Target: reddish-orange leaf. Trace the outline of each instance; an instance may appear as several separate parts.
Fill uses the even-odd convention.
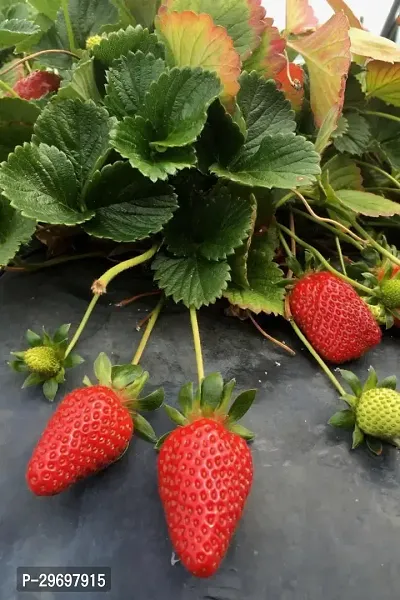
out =
[[[364,29],[359,19],[355,15],[351,9],[344,0],[327,0],[328,3],[335,12],[336,13],[344,12],[347,17],[349,21],[350,26],[355,28]]]
[[[286,34],[291,34],[300,35],[311,31],[315,31],[318,25],[318,21],[311,6],[307,0],[286,0]]]
[[[224,89],[222,98],[227,102],[236,95],[239,89],[238,79],[241,69],[240,57],[234,48],[232,39],[228,35],[225,28],[215,25],[211,17],[207,14],[197,14],[191,11],[169,13],[161,11],[156,18],[156,27],[167,47],[167,56],[170,64],[174,66],[187,66],[198,67],[215,72],[220,79]]]
[[[293,109],[297,111],[301,109],[304,98],[304,72],[301,66],[294,63],[289,63],[275,78],[278,86],[285,95],[287,99],[291,102]],[[287,73],[289,68],[289,74]]]
[[[316,124],[319,128],[333,106],[338,105],[341,112],[343,105],[346,80],[351,62],[349,28],[348,20],[344,13],[338,13],[311,35],[295,40],[288,41],[288,45],[302,55],[306,61],[309,70],[311,103]]]
[[[259,39],[260,38],[265,28],[265,20],[266,12],[265,8],[261,4],[261,0],[247,0],[249,6],[250,14],[249,24],[254,30]]]
[[[278,73],[286,66],[286,60],[284,53],[286,46],[286,40],[280,34],[277,28],[273,26],[273,19],[267,18],[264,21],[264,30],[261,37],[260,45],[256,48],[251,56],[244,63],[243,68],[249,72],[255,70],[261,76],[268,78],[275,78]]]

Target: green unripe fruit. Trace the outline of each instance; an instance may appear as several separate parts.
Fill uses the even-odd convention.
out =
[[[91,50],[96,46],[99,45],[103,38],[99,35],[95,35],[88,38],[87,37],[86,44],[86,49]]]
[[[400,392],[386,388],[377,388],[368,391],[362,394],[356,407],[356,422],[360,429],[366,434],[385,440],[397,443],[400,439]]]
[[[380,305],[373,305],[367,304],[368,307],[373,316],[378,324],[383,325],[386,323],[386,319],[385,312],[384,308]]]
[[[54,348],[46,346],[39,346],[28,349],[24,354],[24,360],[30,371],[50,378],[58,374],[61,368],[61,363]]]
[[[400,307],[400,279],[392,279],[384,282],[381,287],[382,299],[383,304],[389,309],[395,309]]]

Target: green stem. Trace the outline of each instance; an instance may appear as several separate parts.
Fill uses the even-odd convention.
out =
[[[369,241],[371,245],[375,247],[381,254],[385,256],[398,266],[400,266],[400,259],[398,258],[380,244],[361,227],[356,221],[354,224],[355,229],[365,237]]]
[[[293,254],[283,235],[281,231],[279,231],[279,238],[282,245],[286,253],[287,253],[288,257],[292,257],[293,255]]]
[[[293,192],[290,192],[279,200],[276,204],[275,207],[276,210],[281,207],[295,195]]]
[[[322,222],[311,215],[310,214],[295,208],[292,208],[293,212],[325,228],[341,239],[353,245],[360,251],[361,251],[365,248],[353,238],[345,233],[323,221]]]
[[[108,270],[97,280],[93,283],[92,289],[93,293],[102,294],[106,292],[107,285],[118,275],[124,271],[134,267],[152,258],[158,250],[159,246],[158,244],[154,244],[150,250],[134,258],[119,263]]]
[[[65,353],[65,359],[69,355],[75,346],[79,339],[100,297],[100,295],[98,294],[93,296],[91,301],[82,319],[80,324],[73,337]]]
[[[374,111],[370,111],[364,110],[359,112],[362,114],[380,117],[380,118],[384,118],[390,120],[400,123],[400,118],[390,114]]]
[[[2,80],[0,80],[0,88],[11,95],[11,96],[15,98],[19,98],[18,94],[14,91],[12,87]]]
[[[347,395],[344,389],[328,367],[303,334],[297,325],[293,320],[290,320],[290,324],[299,338],[301,340],[325,373],[335,387],[337,389],[341,396]]]
[[[121,12],[121,14],[124,14],[126,18],[127,18],[131,25],[135,26],[137,24],[135,19],[127,7],[124,1],[125,0],[115,0],[115,3]]]
[[[75,42],[73,29],[71,19],[69,14],[68,5],[68,0],[61,0],[62,8],[66,25],[67,32],[69,43],[71,53],[72,52],[74,52],[76,48],[75,47]]]
[[[42,263],[20,263],[16,266],[21,266],[28,272],[36,271],[47,268],[66,263],[90,258],[101,257],[106,257],[106,254],[103,252],[94,252],[78,255],[67,256],[51,259]]]
[[[343,255],[341,246],[340,241],[338,236],[336,236],[335,239],[337,249],[341,266],[343,273],[343,274],[347,276],[347,272],[346,269]]]
[[[345,281],[351,285],[355,288],[369,295],[371,294],[371,289],[351,279],[338,271],[333,267],[330,264],[323,256],[321,253],[312,246],[301,239],[295,234],[291,232],[288,228],[278,223],[279,229],[296,240],[296,242],[302,246],[310,251],[325,267],[325,268],[344,281]]]
[[[140,361],[154,327],[156,323],[163,305],[164,303],[164,296],[162,296],[158,303],[156,307],[153,311],[149,320],[136,352],[132,360],[132,365],[138,365]]]
[[[122,262],[108,270],[101,276],[99,280],[95,281],[92,287],[93,297],[83,317],[81,322],[70,343],[65,354],[65,358],[69,355],[75,346],[79,339],[101,295],[106,292],[107,284],[120,273],[128,269],[138,265],[150,259],[158,250],[158,245],[156,244],[148,251],[134,258]]]
[[[398,181],[391,175],[379,167],[375,165],[358,160],[354,161],[360,165],[371,169],[379,173],[384,176],[389,180],[398,188],[400,188],[400,182]]]
[[[199,388],[200,388],[204,378],[204,368],[200,336],[199,328],[198,324],[196,308],[192,305],[190,308],[190,315],[193,338],[196,358],[197,370],[198,374]]]

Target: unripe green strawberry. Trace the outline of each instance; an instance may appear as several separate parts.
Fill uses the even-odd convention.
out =
[[[28,349],[24,354],[24,361],[30,371],[50,378],[57,375],[61,368],[61,363],[54,348],[47,346],[39,346]]]
[[[393,442],[400,438],[400,393],[392,389],[384,388],[374,388],[362,394],[356,406],[356,422],[358,426],[364,433],[372,436],[378,438]]]
[[[99,45],[103,38],[99,35],[95,35],[88,38],[87,37],[86,44],[86,49],[91,50],[96,46]]]
[[[373,305],[367,304],[368,307],[375,319],[378,324],[383,325],[386,323],[386,319],[385,312],[384,308],[380,305]]]
[[[381,287],[382,301],[385,306],[390,309],[395,309],[400,307],[400,279],[391,279],[384,282]]]

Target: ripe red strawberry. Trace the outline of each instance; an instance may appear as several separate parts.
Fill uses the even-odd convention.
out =
[[[359,358],[366,352],[381,341],[382,333],[379,327],[367,306],[350,285],[329,272],[313,272],[300,279],[295,285],[290,295],[290,308],[295,321],[319,354],[326,360],[336,364],[342,363]]]
[[[253,466],[251,453],[242,436],[250,440],[253,436],[247,429],[233,423],[249,408],[255,397],[255,390],[246,391],[236,399],[227,416],[225,410],[230,400],[234,382],[230,382],[223,388],[222,376],[214,374],[203,380],[201,408],[191,396],[189,404],[184,405],[185,417],[170,407],[166,407],[171,417],[182,426],[168,435],[161,448],[158,461],[158,480],[160,497],[163,504],[171,541],[184,566],[196,577],[210,577],[217,571],[226,553],[243,511],[253,481]],[[207,404],[207,389],[213,377],[220,392],[211,399],[211,406]]]
[[[53,73],[46,71],[35,71],[20,80],[13,87],[14,91],[23,99],[30,100],[39,99],[51,92],[55,92],[59,89],[61,81],[60,77]]]
[[[134,411],[135,407],[151,409],[159,407],[164,399],[160,390],[138,401],[138,396],[148,377],[141,368],[131,365],[112,367],[105,355],[100,355],[95,370],[102,384],[74,390],[64,398],[50,419],[34,451],[27,468],[27,483],[32,492],[39,496],[55,495],[67,489],[79,480],[94,474],[108,466],[120,458],[127,448],[132,437],[134,429],[152,441],[156,441],[154,432],[149,424]],[[109,380],[109,385],[103,385]]]

